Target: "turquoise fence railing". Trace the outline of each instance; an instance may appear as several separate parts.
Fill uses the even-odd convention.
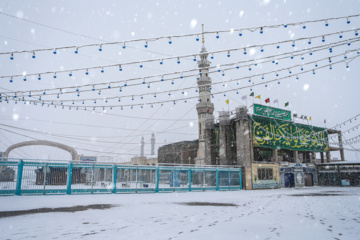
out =
[[[170,192],[205,191],[223,191],[238,190],[242,189],[241,174],[241,168],[228,168],[212,166],[197,167],[179,166],[155,166],[123,165],[98,162],[94,163],[71,161],[40,161],[13,159],[6,161],[0,161],[0,195],[24,195],[47,194],[84,194],[107,193],[147,193]]]

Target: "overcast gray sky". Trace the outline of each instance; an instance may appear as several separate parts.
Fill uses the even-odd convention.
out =
[[[0,6],[0,52],[7,52],[48,47],[75,46],[86,44],[147,38],[201,32],[201,24],[205,24],[205,31],[216,31],[297,22],[359,14],[360,1],[266,1],[42,1],[1,1]],[[156,135],[156,149],[165,143],[197,139],[197,115],[195,107],[197,99],[160,105],[120,109],[72,110],[51,107],[8,103],[1,102],[0,120],[2,124],[38,131],[44,134],[5,127],[0,127],[26,136],[0,130],[0,150],[5,151],[11,144],[35,138],[61,142],[79,149],[77,153],[92,156],[110,156],[115,160],[126,161],[140,152],[140,140],[143,135],[146,141],[145,154],[150,154],[150,138],[153,131]],[[267,86],[262,85],[252,88],[256,95],[261,95],[262,104],[266,98],[277,100],[282,108],[285,102],[290,102],[289,109],[295,114],[311,116],[313,125],[324,127],[324,118],[328,128],[360,114],[359,99],[359,59],[354,59],[347,70],[344,63],[334,65],[332,71],[327,68],[317,70],[315,75],[311,73],[299,75],[299,81],[293,77]],[[36,53],[36,58],[32,59],[31,54],[15,54],[13,62],[8,55],[0,55],[0,76],[75,69],[197,53],[201,50],[201,42],[192,37],[172,39],[172,45],[165,39],[148,43],[148,47],[144,48],[145,42],[128,43],[124,50],[121,45],[105,46],[101,52],[95,47],[79,49],[79,54],[74,54],[74,49],[58,50],[56,55],[51,52]],[[20,77],[10,83],[8,78],[1,80],[1,92],[38,90],[107,82],[167,73],[196,68],[196,64],[190,56],[177,65],[176,60],[166,61],[161,66],[158,62],[139,64],[124,66],[121,72],[116,68],[106,68],[104,74],[98,69],[88,71],[90,75],[85,75],[84,71],[74,72],[71,78],[67,73],[59,74],[55,80],[51,75],[43,75],[40,81],[35,77],[29,77],[25,83]],[[327,28],[324,22],[307,24],[305,30],[300,26],[284,28],[264,29],[264,33],[244,31],[240,38],[238,32],[222,33],[218,39],[214,35],[206,35],[205,44],[208,52],[283,41],[344,31],[360,28],[360,17],[351,19],[350,25],[344,20],[330,21]],[[279,64],[265,63],[252,68],[251,73],[248,68],[227,71],[223,77],[221,73],[210,74],[213,82],[225,82],[233,79],[303,64],[343,53],[348,50],[360,49],[359,41],[347,46],[336,47],[331,54],[328,50],[316,52],[311,56],[305,53],[303,58],[279,60]],[[196,77],[175,80],[173,85],[168,81],[151,84],[149,89],[146,84],[133,87],[123,87],[123,93],[113,86],[99,95],[98,91],[86,93],[61,95],[60,100],[71,99],[107,98],[166,91],[196,86]],[[320,39],[313,39],[311,46],[305,41],[297,42],[294,49],[289,42],[278,49],[274,46],[265,47],[262,54],[259,48],[249,48],[246,56],[240,51],[231,53],[231,57],[226,57],[227,53],[217,54],[211,61],[212,66],[257,58],[323,45]],[[70,159],[70,154],[57,149],[39,146],[22,148],[11,152],[10,157]],[[215,118],[222,109],[234,110],[237,106],[246,104],[240,97],[251,94],[249,88],[227,93],[227,97],[219,94],[212,99],[215,104]],[[242,81],[239,86],[234,83],[213,85],[212,91],[216,92],[249,85],[248,81]],[[121,104],[147,103],[155,100],[153,95],[133,99],[121,98]],[[184,96],[179,91],[170,96],[166,93],[157,95],[156,100],[178,99]],[[358,156],[352,151],[346,151],[345,158],[354,161]],[[359,135],[359,129],[345,135],[345,140]],[[343,131],[360,123],[359,119],[342,127]],[[339,41],[339,35],[326,38],[326,43]],[[344,33],[343,39],[356,38],[354,32]],[[187,91],[187,97],[196,96],[195,88]],[[258,76],[251,81],[257,83],[264,81]],[[319,67],[328,64],[327,60],[318,62]],[[120,104],[116,100],[109,100],[107,104]],[[313,65],[304,65],[305,70],[313,69]],[[289,75],[287,71],[281,71],[280,77]],[[265,77],[269,80],[276,79],[274,74]],[[58,99],[44,94],[43,99]],[[117,153],[113,154],[93,152],[88,150]],[[105,101],[97,101],[96,105],[105,105]],[[341,56],[331,60],[335,61],[343,60]],[[225,102],[226,98],[231,101],[228,107]],[[297,66],[294,72],[302,72]],[[248,106],[253,102],[249,97]],[[360,148],[359,143],[352,146]],[[85,101],[90,105],[93,101]],[[332,155],[338,157],[338,152]]]

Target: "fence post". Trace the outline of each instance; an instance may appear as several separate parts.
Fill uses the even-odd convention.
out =
[[[216,169],[216,191],[219,191],[219,171],[220,170]]]
[[[72,171],[73,165],[71,161],[68,166],[67,183],[67,189],[66,194],[70,195],[71,193],[72,176]]]
[[[46,185],[47,171],[47,164],[49,163],[45,163],[45,165],[44,170],[45,168],[44,178],[43,193],[43,195],[45,195]]]
[[[240,167],[239,170],[239,176],[240,186],[240,190],[242,190],[242,172]]]
[[[191,187],[192,177],[191,172],[191,168],[189,168],[189,192],[191,192]]]
[[[23,167],[24,163],[23,160],[20,160],[18,164],[17,180],[16,185],[15,195],[21,195],[21,183],[22,179]]]
[[[160,167],[156,166],[156,185],[155,192],[158,193],[159,191],[159,168]]]
[[[113,188],[112,193],[116,193],[116,188],[117,174],[117,165],[114,165],[113,168]]]
[[[93,162],[92,167],[92,177],[91,190],[91,194],[93,194],[94,179],[95,171],[95,166]]]

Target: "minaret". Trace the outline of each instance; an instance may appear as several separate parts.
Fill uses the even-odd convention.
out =
[[[142,137],[141,140],[141,151],[140,156],[143,157],[144,157],[144,137]]]
[[[151,142],[151,155],[155,155],[155,135],[156,134],[152,133]]]
[[[208,55],[204,43],[205,43],[204,34],[204,25],[202,25],[202,41],[203,45],[201,49],[200,56],[200,61],[198,61],[199,73],[200,74],[199,79],[197,82],[199,91],[199,103],[197,103],[196,107],[198,114],[199,139],[199,145],[197,153],[197,156],[195,160],[195,164],[200,165],[210,164],[211,160],[206,158],[206,154],[205,153],[206,149],[205,128],[205,120],[213,117],[214,105],[211,101],[211,79],[208,74],[210,63],[207,59]]]

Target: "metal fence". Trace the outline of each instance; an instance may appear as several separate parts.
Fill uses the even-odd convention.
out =
[[[120,193],[146,193],[169,192],[194,191],[221,191],[238,190],[242,189],[241,172],[241,168],[206,167],[180,166],[154,166],[124,165],[105,163],[91,163],[55,161],[51,161],[45,162],[41,161],[8,159],[8,161],[0,160],[0,195],[68,194]]]

